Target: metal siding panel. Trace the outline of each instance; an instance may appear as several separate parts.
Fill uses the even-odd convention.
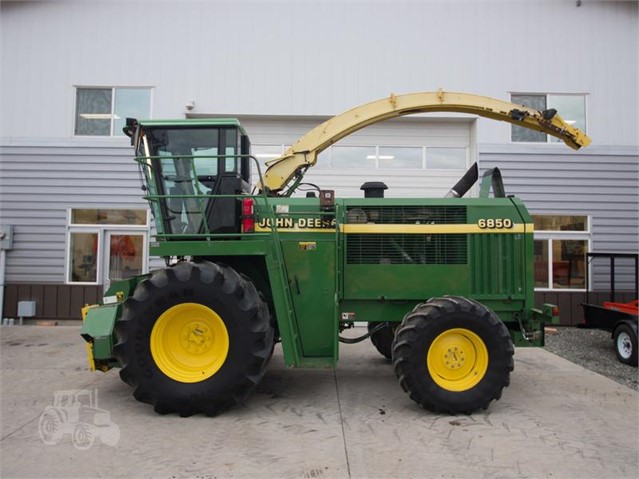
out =
[[[101,294],[102,287],[90,285],[62,285],[40,284],[14,284],[6,286],[6,291],[10,292],[5,296],[4,311],[3,317],[17,317],[17,307],[18,301],[28,300],[36,302],[36,313],[33,319],[81,319],[81,307],[87,304],[95,304]],[[63,308],[58,308],[59,298],[63,298]]]
[[[42,315],[44,304],[44,289],[43,285],[32,285],[31,290],[30,299],[36,303],[36,312],[35,317],[42,317]]]
[[[573,292],[566,291],[562,292],[535,292],[535,304],[539,307],[545,303],[550,303],[559,306],[560,326],[573,326],[583,322],[583,311],[581,305],[585,300],[585,294],[582,292]]]
[[[147,204],[142,200],[137,168],[131,157],[131,148],[71,146],[20,146],[0,147],[0,213],[3,223],[14,225],[15,248],[7,253],[6,282],[64,283],[67,233],[66,221],[68,208],[91,208],[126,207],[147,209]]]
[[[55,318],[60,319],[64,319],[70,317],[71,309],[70,310],[71,298],[71,290],[63,285],[59,285],[56,289],[56,307]]]
[[[483,170],[498,166],[502,173],[507,194],[513,194],[522,198],[530,211],[535,214],[578,214],[591,216],[591,250],[601,252],[623,252],[636,253],[639,249],[639,161],[638,155],[613,156],[595,155],[580,152],[567,155],[546,155],[505,154],[492,152],[485,144],[480,151],[480,163]],[[596,267],[593,272],[594,287],[598,289],[608,282],[603,267]],[[620,268],[618,282],[621,288],[630,289],[631,274],[626,268]],[[598,176],[605,172],[606,181],[600,181]],[[612,178],[618,181],[608,181]]]
[[[101,298],[101,287],[94,287],[88,286],[84,288],[84,294],[83,303],[91,305],[97,303]]]
[[[0,315],[2,318],[9,317],[15,317],[17,313],[18,291],[18,285],[13,284],[5,284],[3,306],[4,311],[0,311]]]
[[[575,292],[573,293],[569,293],[571,301],[570,310],[570,324],[578,324],[584,321],[582,303],[585,302],[585,293],[579,292]],[[562,314],[560,309],[560,315]]]
[[[44,302],[43,317],[48,318],[57,318],[57,303],[58,299],[57,294],[57,285],[44,285]]]
[[[560,320],[561,324],[574,324],[574,319],[572,316],[572,306],[570,297],[570,293],[568,294],[557,294],[557,302],[556,304],[559,308]]]
[[[69,311],[67,317],[64,319],[75,319],[79,320],[82,319],[81,311],[83,306],[86,304],[85,299],[85,291],[84,293],[85,286],[75,286],[70,288],[70,294]]]

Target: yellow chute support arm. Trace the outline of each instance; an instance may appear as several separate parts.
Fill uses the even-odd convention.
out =
[[[446,92],[441,90],[437,92],[429,92],[395,95],[351,109],[326,121],[303,136],[280,157],[268,162],[264,175],[264,185],[271,194],[281,192],[295,176],[315,164],[319,153],[339,140],[360,129],[375,123],[405,115],[432,112],[454,112],[467,113],[510,123],[557,137],[576,150],[583,146],[587,146],[591,141],[583,132],[567,123],[553,110],[540,111],[493,98],[464,93]]]

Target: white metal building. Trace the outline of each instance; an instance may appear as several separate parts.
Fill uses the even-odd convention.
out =
[[[506,124],[465,115],[435,114],[410,117],[375,125],[346,138],[325,152],[307,179],[341,195],[361,196],[360,184],[378,179],[388,184],[387,196],[439,196],[449,189],[474,160],[483,168],[500,167],[508,193],[523,197],[536,219],[536,282],[540,298],[560,304],[566,324],[578,322],[585,283],[585,251],[637,252],[639,248],[638,6],[636,1],[555,1],[365,2],[299,1],[295,2],[87,1],[3,1],[0,5],[1,54],[0,165],[0,226],[13,237],[4,239],[0,278],[4,275],[3,317],[17,317],[19,301],[35,301],[35,318],[55,319],[78,318],[81,305],[95,301],[109,279],[149,269],[146,247],[152,226],[141,192],[129,142],[119,131],[126,116],[161,118],[229,116],[239,118],[251,137],[254,153],[264,160],[277,154],[315,125],[346,109],[396,93],[443,90],[469,92],[542,108],[554,108],[593,138],[592,146],[576,152],[539,134],[528,134]],[[618,285],[632,290],[631,269],[622,264]],[[603,275],[596,276],[602,290],[607,288]]]

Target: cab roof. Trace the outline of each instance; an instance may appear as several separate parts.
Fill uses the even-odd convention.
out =
[[[247,135],[246,131],[240,123],[238,119],[232,118],[200,118],[196,119],[180,119],[146,120],[140,120],[139,123],[141,126],[158,127],[186,127],[190,126],[213,127],[235,127],[239,129],[243,135]]]

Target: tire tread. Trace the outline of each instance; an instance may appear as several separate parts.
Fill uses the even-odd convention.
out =
[[[460,413],[469,414],[476,410],[488,408],[489,402],[500,399],[503,388],[508,386],[510,381],[510,373],[514,368],[513,354],[514,349],[508,330],[495,314],[479,302],[458,296],[445,296],[431,299],[418,305],[404,317],[401,326],[397,329],[393,346],[393,365],[396,375],[403,390],[408,393],[410,398],[424,408],[437,413],[455,414]],[[496,366],[501,370],[495,383],[486,388],[482,383],[465,392],[463,401],[451,400],[455,394],[437,386],[431,379],[427,387],[422,375],[428,373],[424,358],[424,370],[416,371],[410,358],[419,353],[421,345],[419,339],[428,334],[428,330],[439,321],[446,320],[446,316],[459,313],[473,315],[479,321],[484,321],[490,333],[502,349],[502,364]],[[489,350],[490,361],[493,361],[493,353]]]
[[[274,343],[274,332],[267,305],[251,281],[243,277],[230,267],[206,261],[194,262],[186,261],[154,272],[150,277],[139,283],[134,292],[124,303],[122,316],[115,324],[116,342],[113,355],[121,362],[120,378],[134,388],[133,395],[139,401],[151,404],[158,414],[176,413],[183,417],[201,413],[214,416],[236,404],[244,402],[260,382],[273,351]],[[179,394],[166,394],[159,382],[146,378],[134,360],[135,350],[132,339],[133,335],[140,334],[143,312],[150,300],[171,305],[178,301],[178,292],[173,288],[174,284],[193,285],[193,295],[197,296],[197,288],[204,288],[208,291],[213,291],[225,301],[233,304],[247,321],[251,339],[238,346],[247,349],[242,353],[248,358],[240,376],[225,390],[211,390],[211,394],[196,394],[183,397]],[[173,389],[188,388],[184,384],[173,381]]]

